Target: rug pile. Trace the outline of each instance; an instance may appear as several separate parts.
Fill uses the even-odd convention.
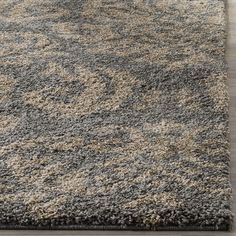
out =
[[[229,180],[229,145],[227,75],[225,60],[225,2],[220,0],[32,0],[0,0],[0,155],[0,229],[108,229],[163,230],[229,230],[232,221],[231,202],[231,188]]]

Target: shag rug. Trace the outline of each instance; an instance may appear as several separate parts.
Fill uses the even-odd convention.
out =
[[[225,14],[225,2],[220,0],[15,0],[0,0],[0,42],[1,48],[0,75],[0,182],[0,229],[115,229],[170,230],[229,230],[232,221],[231,202],[231,189],[229,179],[229,158],[227,68],[224,60],[226,31]]]

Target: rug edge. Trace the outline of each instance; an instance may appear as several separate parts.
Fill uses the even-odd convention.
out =
[[[0,230],[109,230],[113,231],[117,230],[126,231],[231,231],[232,229],[232,225],[229,221],[229,224],[227,225],[217,227],[213,226],[206,226],[202,227],[192,226],[179,227],[175,226],[167,226],[148,228],[143,227],[125,226],[127,227],[121,226],[107,226],[103,225],[95,226],[80,225],[56,226],[30,226],[10,225],[0,225]]]

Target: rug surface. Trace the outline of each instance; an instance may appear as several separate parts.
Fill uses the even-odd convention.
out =
[[[227,78],[225,59],[225,2],[220,0],[39,0],[0,0],[0,66],[0,182],[0,228],[102,229],[199,230],[228,230],[232,222],[231,202],[231,190],[229,178],[228,98],[226,82]]]

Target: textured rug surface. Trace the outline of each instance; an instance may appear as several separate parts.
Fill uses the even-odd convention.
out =
[[[25,0],[0,0],[0,159],[0,228],[4,228],[123,229],[228,230],[231,224],[231,189],[229,179],[228,96],[226,83],[227,77],[225,60],[225,2],[220,0]]]

